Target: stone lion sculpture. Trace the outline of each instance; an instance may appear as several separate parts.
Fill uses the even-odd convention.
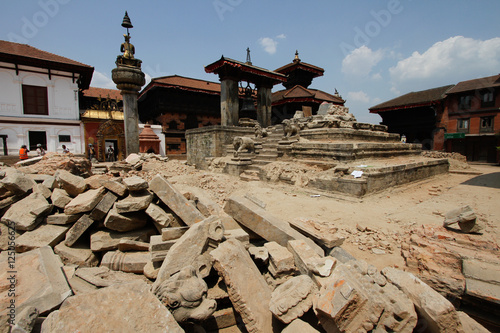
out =
[[[248,137],[235,137],[233,140],[233,146],[235,150],[234,157],[238,157],[239,153],[240,153],[246,150],[250,153],[256,152],[255,151],[255,143],[253,139]]]
[[[288,119],[286,119],[282,121],[284,133],[286,138],[290,138],[290,137],[298,135],[300,131],[300,126]]]
[[[216,301],[207,298],[208,287],[204,280],[198,276],[194,267],[190,265],[185,267],[180,271],[172,276],[156,287],[154,293],[162,303],[167,307],[174,317],[177,322],[196,321],[204,320],[211,316],[216,311]]]
[[[267,137],[268,135],[268,133],[266,129],[261,127],[258,123],[254,128],[255,130],[255,136],[256,138],[260,138]]]

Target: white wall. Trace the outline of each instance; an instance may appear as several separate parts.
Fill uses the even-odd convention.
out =
[[[71,73],[55,71],[51,71],[51,79],[48,74],[23,71],[25,69],[36,71],[46,71],[46,69],[19,66],[19,74],[17,76],[14,68],[10,69],[0,68],[0,134],[8,135],[7,143],[9,155],[17,155],[21,145],[29,143],[28,131],[46,131],[47,151],[52,152],[62,152],[62,143],[67,146],[72,153],[79,154],[83,153],[83,128],[80,122],[79,116],[78,85],[71,78],[58,76],[57,74],[71,76]],[[23,111],[22,84],[47,87],[49,115],[25,115]],[[59,135],[70,135],[72,142],[59,142]],[[10,63],[0,63],[1,66],[14,67]],[[0,154],[4,153],[0,149]]]

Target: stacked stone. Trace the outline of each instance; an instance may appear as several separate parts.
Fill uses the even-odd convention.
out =
[[[471,319],[458,313],[449,302],[411,274],[391,268],[379,272],[375,267],[355,259],[339,247],[343,239],[336,236],[321,235],[304,226],[290,224],[270,214],[250,196],[231,196],[222,210],[202,189],[173,185],[159,174],[149,182],[137,176],[114,177],[112,173],[83,178],[61,169],[53,176],[28,175],[11,168],[3,170],[0,191],[2,235],[9,235],[14,229],[17,282],[18,316],[15,323],[19,329],[30,331],[37,316],[41,313],[45,318],[41,332],[62,332],[86,329],[90,331],[128,330],[129,326],[141,331],[153,331],[159,327],[168,332],[180,332],[193,329],[191,322],[196,321],[207,331],[240,325],[250,332],[295,331],[314,332],[325,331],[354,332],[382,331],[413,332],[419,319],[425,319],[436,333],[451,327],[459,333],[465,327],[479,330],[480,326]],[[10,251],[7,243],[0,257],[0,268],[4,271],[14,271],[7,255]],[[0,327],[8,318],[8,309],[0,311]],[[0,295],[7,298],[8,287]]]

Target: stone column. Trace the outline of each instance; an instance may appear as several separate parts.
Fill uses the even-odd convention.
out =
[[[137,100],[138,96],[138,92],[145,82],[145,76],[139,66],[127,66],[121,65],[117,60],[117,68],[112,70],[112,78],[121,92],[123,99],[124,124],[125,132],[125,140],[126,156],[133,153],[139,153],[139,132],[138,105]]]
[[[221,80],[221,93],[220,97],[221,101],[221,126],[237,126],[239,119],[239,111],[238,88],[238,81],[233,79],[225,78]]]
[[[259,86],[257,89],[257,120],[263,128],[267,127],[271,125],[271,113],[272,95],[270,87]]]

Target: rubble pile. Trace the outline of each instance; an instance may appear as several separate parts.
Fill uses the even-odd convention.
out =
[[[12,167],[0,170],[1,245],[0,264],[2,277],[0,284],[0,331],[8,330],[9,323],[19,331],[64,332],[76,331],[101,332],[113,331],[128,332],[214,332],[230,327],[241,332],[413,332],[425,325],[433,328],[432,332],[462,332],[483,329],[478,323],[456,310],[450,302],[413,274],[392,268],[381,270],[354,258],[340,247],[346,238],[337,229],[307,218],[298,219],[289,223],[267,212],[264,205],[251,195],[230,195],[221,206],[202,186],[209,187],[211,175],[203,174],[199,187],[176,184],[163,175],[160,167],[148,169],[136,158],[103,174],[85,178],[64,169],[45,174],[36,166],[28,174]],[[434,241],[425,231],[413,234],[404,249],[410,268],[431,267],[420,257],[414,244]],[[359,227],[357,231],[371,235],[370,230]],[[435,282],[424,274],[426,282]],[[379,236],[377,247],[383,243]],[[449,245],[449,252],[457,248]]]
[[[447,158],[450,164],[450,170],[470,169],[471,168],[467,162],[467,158],[463,155],[459,153],[455,152],[445,152],[429,150],[424,150],[421,154],[422,156],[432,158]]]

